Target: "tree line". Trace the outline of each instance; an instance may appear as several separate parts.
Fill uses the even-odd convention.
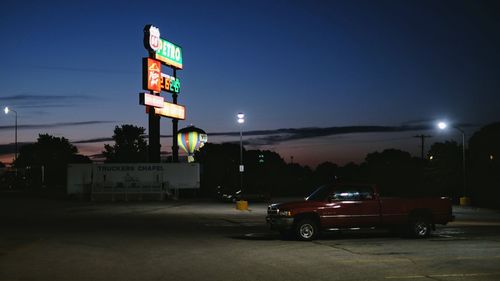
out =
[[[331,162],[323,162],[314,169],[295,163],[286,163],[282,157],[275,152],[264,150],[243,150],[245,169],[243,174],[244,190],[250,193],[264,193],[273,197],[286,195],[303,196],[319,185],[336,181],[372,183],[378,185],[383,196],[447,196],[458,198],[464,194],[462,160],[462,146],[454,141],[433,143],[424,159],[413,157],[410,153],[396,149],[388,149],[367,154],[362,163],[350,163],[341,166]],[[485,206],[499,206],[500,198],[500,121],[483,127],[470,137],[466,152],[466,194],[473,198],[473,203]],[[40,167],[43,167],[45,185],[64,187],[66,183],[66,168],[68,163],[92,163],[91,159],[78,153],[78,149],[65,138],[41,133],[35,143],[22,146],[18,157],[13,166],[23,171],[24,186],[40,186]],[[221,188],[230,192],[240,189],[239,156],[239,145],[232,143],[213,144],[209,142],[195,154],[195,160],[201,164],[201,189],[199,194],[210,196]],[[147,162],[147,143],[144,137],[145,129],[131,125],[115,126],[113,137],[113,144],[106,144],[102,152],[106,162],[119,163]]]
[[[410,153],[396,149],[387,149],[380,152],[368,153],[362,163],[351,163],[341,166],[331,162],[320,163],[315,169],[295,163],[286,163],[280,155],[272,151],[252,150],[245,150],[243,154],[245,167],[243,189],[250,193],[265,193],[275,196],[291,195],[304,196],[320,185],[335,182],[375,183],[383,196],[448,196],[456,200],[464,194],[473,198],[473,204],[485,206],[496,207],[500,206],[500,140],[500,123],[493,123],[482,128],[473,134],[469,141],[465,154],[466,168],[466,187],[464,191],[464,181],[462,151],[462,145],[454,141],[437,142],[432,144],[425,158],[413,157]],[[208,143],[196,155],[196,159],[203,165],[202,186],[205,194],[212,194],[217,189],[236,190],[240,188],[239,177],[239,147],[236,143],[214,144]]]

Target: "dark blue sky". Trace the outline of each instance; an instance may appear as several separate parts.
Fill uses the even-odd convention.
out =
[[[193,124],[209,132],[228,132],[239,131],[234,115],[241,110],[248,116],[244,131],[313,127],[430,125],[434,120],[445,119],[458,124],[473,124],[467,129],[470,134],[482,125],[500,120],[500,5],[494,1],[134,1],[2,1],[0,5],[0,104],[10,106],[18,111],[20,125],[41,125],[19,130],[19,141],[34,141],[39,133],[46,132],[76,141],[111,136],[114,126],[126,123],[147,127],[147,118],[137,96],[141,90],[141,58],[147,55],[142,42],[144,24],[153,24],[160,28],[162,37],[183,46],[184,70],[178,72],[182,85],[179,103],[187,107],[187,118],[180,126]],[[326,160],[342,163],[351,160],[360,161],[368,151],[390,147],[400,148],[418,154],[419,145],[413,134],[424,133],[436,135],[433,141],[449,138],[459,139],[457,132],[439,133],[431,130],[414,132],[329,135],[262,144],[254,148],[273,149],[287,158],[294,154],[296,161],[313,165]],[[0,145],[13,142],[12,116],[0,117]],[[78,145],[85,154],[102,151],[102,143]],[[162,134],[171,134],[171,120],[162,119]],[[170,139],[163,139],[161,149],[170,151]],[[226,141],[234,138],[221,136],[212,138],[208,141]]]

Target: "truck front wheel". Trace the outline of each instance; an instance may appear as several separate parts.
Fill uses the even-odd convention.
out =
[[[409,230],[412,237],[417,238],[426,238],[430,236],[431,232],[431,225],[428,219],[424,217],[416,217],[411,220],[409,227]]]
[[[302,241],[311,241],[315,239],[318,235],[318,227],[316,222],[310,219],[306,218],[302,219],[300,219],[295,225],[295,231],[297,239],[301,240]]]

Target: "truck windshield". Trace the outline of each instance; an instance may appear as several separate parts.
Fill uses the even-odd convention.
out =
[[[329,194],[331,190],[331,187],[328,185],[323,185],[318,188],[305,199],[308,201],[324,201],[327,197]]]

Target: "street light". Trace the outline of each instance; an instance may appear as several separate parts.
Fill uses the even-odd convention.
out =
[[[9,108],[10,107],[5,107],[4,110],[5,114],[7,114],[12,111],[15,115],[15,160],[17,160],[18,149],[17,134],[17,113],[16,111]]]
[[[244,170],[243,162],[242,143],[242,127],[245,121],[244,117],[246,116],[242,113],[238,113],[237,116],[237,122],[241,125],[240,128],[240,164],[239,168],[240,174],[240,190],[243,190],[242,175],[242,174]]]
[[[447,124],[447,123],[440,121],[442,122],[438,122],[437,127],[438,125],[438,128],[442,130],[446,129],[448,125]]]
[[[465,131],[459,127],[454,125],[453,128],[457,129],[462,135],[462,153],[463,182],[463,196],[460,200],[461,205],[469,205],[469,198],[467,198],[466,193],[466,167],[465,146]],[[440,130],[445,130],[448,126],[447,122],[439,121],[437,125]]]
[[[243,193],[243,171],[244,173],[243,157],[242,132],[242,128],[245,121],[245,115],[241,112],[237,114],[237,121],[239,125],[240,123],[240,163],[239,167],[240,177],[240,199],[237,203],[236,207],[240,210],[247,210],[248,208],[248,202],[244,200],[241,197]]]

